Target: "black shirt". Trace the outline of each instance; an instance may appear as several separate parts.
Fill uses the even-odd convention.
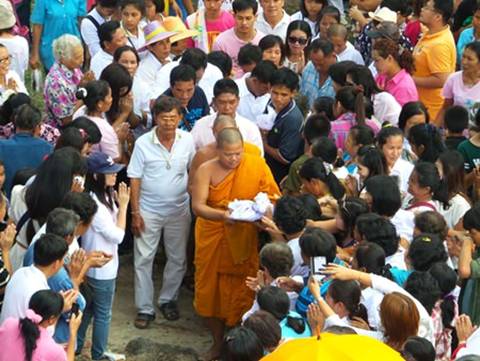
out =
[[[463,136],[448,136],[450,137],[446,137],[445,142],[446,147],[450,150],[457,150],[458,145],[462,142],[466,140],[467,138]]]
[[[180,129],[190,132],[193,128],[196,121],[205,116],[209,114],[209,106],[208,101],[204,92],[200,87],[196,86],[193,95],[188,104],[187,108],[183,108],[183,118],[179,125]],[[174,97],[170,88],[165,91],[163,95]]]

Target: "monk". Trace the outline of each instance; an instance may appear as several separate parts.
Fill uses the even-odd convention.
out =
[[[201,148],[196,152],[191,164],[189,171],[189,187],[190,194],[193,181],[195,178],[195,174],[199,166],[209,160],[214,159],[217,155],[217,143],[213,142]],[[238,128],[234,118],[228,115],[218,115],[214,121],[212,128],[212,131],[216,139],[221,131],[226,128]],[[251,143],[244,142],[244,152],[259,156],[261,156],[261,152],[259,148],[255,145]]]
[[[235,199],[251,200],[260,192],[266,192],[273,200],[279,197],[280,193],[271,172],[263,158],[244,152],[244,143],[240,132],[235,128],[225,128],[217,136],[217,157],[202,164],[197,170],[192,189],[192,206],[194,214],[198,217],[195,228],[196,247],[195,252],[195,292],[194,305],[198,314],[204,317],[213,337],[213,345],[203,359],[213,360],[219,357],[225,326],[234,326],[240,321],[241,317],[252,305],[255,294],[246,287],[245,282],[246,276],[255,276],[258,269],[258,232],[255,223],[231,221],[227,205]]]

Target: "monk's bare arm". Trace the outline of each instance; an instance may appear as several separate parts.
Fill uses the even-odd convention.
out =
[[[188,191],[190,195],[192,195],[194,179],[195,179],[195,174],[196,174],[199,167],[202,163],[201,155],[200,155],[198,151],[193,158],[190,167],[189,172],[188,187]]]
[[[195,215],[209,220],[220,221],[228,220],[228,211],[213,208],[207,205],[207,201],[209,193],[210,179],[211,170],[210,162],[201,165],[196,172],[192,188],[192,208]]]

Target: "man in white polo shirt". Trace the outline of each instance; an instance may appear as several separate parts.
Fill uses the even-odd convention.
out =
[[[127,172],[130,179],[131,193],[132,231],[135,235],[134,256],[135,278],[135,301],[137,312],[135,323],[136,328],[146,328],[155,317],[153,301],[154,289],[152,279],[152,267],[162,232],[167,260],[164,270],[162,285],[158,301],[159,308],[167,320],[175,320],[179,318],[178,308],[176,302],[186,267],[186,247],[190,229],[191,217],[189,205],[190,196],[187,192],[188,172],[195,150],[192,135],[178,128],[182,115],[182,107],[178,99],[167,96],[160,96],[152,106],[152,115],[157,127],[140,137],[136,142]]]
[[[196,122],[191,132],[197,149],[201,148],[216,141],[212,129],[214,121],[218,115],[227,115],[235,119],[237,126],[243,137],[244,141],[256,145],[263,156],[263,144],[260,131],[257,125],[252,121],[241,116],[236,112],[239,102],[239,90],[237,84],[231,79],[222,79],[216,82],[213,91],[214,94],[213,103],[217,113],[203,117]]]
[[[260,32],[267,35],[276,35],[282,38],[283,41],[285,41],[286,33],[287,28],[290,22],[290,17],[284,9],[285,1],[283,0],[260,0],[260,4],[263,10],[258,14],[256,22],[256,29]]]

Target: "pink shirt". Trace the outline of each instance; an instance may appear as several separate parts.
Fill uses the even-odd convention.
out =
[[[188,16],[186,22],[187,27],[191,29],[201,29],[203,25],[202,22],[203,18],[207,32],[207,38],[208,50],[210,51],[212,46],[219,35],[225,31],[229,29],[233,28],[235,23],[233,15],[228,11],[222,10],[218,19],[210,20],[204,19],[204,10],[198,10],[198,11]],[[198,47],[198,40],[194,41],[191,37],[188,40],[188,47]]]
[[[398,73],[391,79],[387,79],[387,76],[384,74],[380,74],[376,76],[376,81],[379,87],[383,89],[394,96],[398,103],[402,106],[407,103],[413,101],[419,101],[418,92],[412,77],[405,69],[403,69]]]
[[[228,54],[232,58],[233,66],[233,72],[236,78],[240,78],[244,73],[240,66],[238,64],[238,53],[241,47],[249,43],[256,45],[258,45],[259,41],[264,37],[264,34],[258,31],[257,31],[255,36],[250,43],[242,40],[237,37],[234,31],[234,27],[220,34],[213,45],[212,50],[215,51],[221,50]]]
[[[114,159],[118,158],[120,156],[119,151],[119,141],[116,132],[110,124],[105,118],[95,117],[85,115],[90,119],[99,127],[102,137],[100,143],[92,146],[92,151],[97,151],[102,152]]]
[[[0,361],[25,361],[25,348],[23,338],[20,333],[19,320],[14,318],[7,318],[0,328],[0,357]],[[33,352],[32,361],[66,361],[67,357],[66,353],[62,346],[56,343],[45,328],[39,326],[40,335],[36,343],[36,347]]]
[[[476,84],[472,87],[468,87],[464,84],[462,76],[462,71],[458,71],[450,75],[447,79],[444,85],[442,92],[443,97],[447,99],[452,99],[454,105],[459,105],[464,107],[471,112],[474,110],[474,106],[480,99],[480,82]]]
[[[331,122],[331,128],[330,137],[333,138],[338,149],[344,149],[345,141],[352,126],[356,124],[356,113],[347,112],[339,116],[335,121]],[[377,134],[379,130],[379,126],[371,119],[367,119],[366,124]]]

